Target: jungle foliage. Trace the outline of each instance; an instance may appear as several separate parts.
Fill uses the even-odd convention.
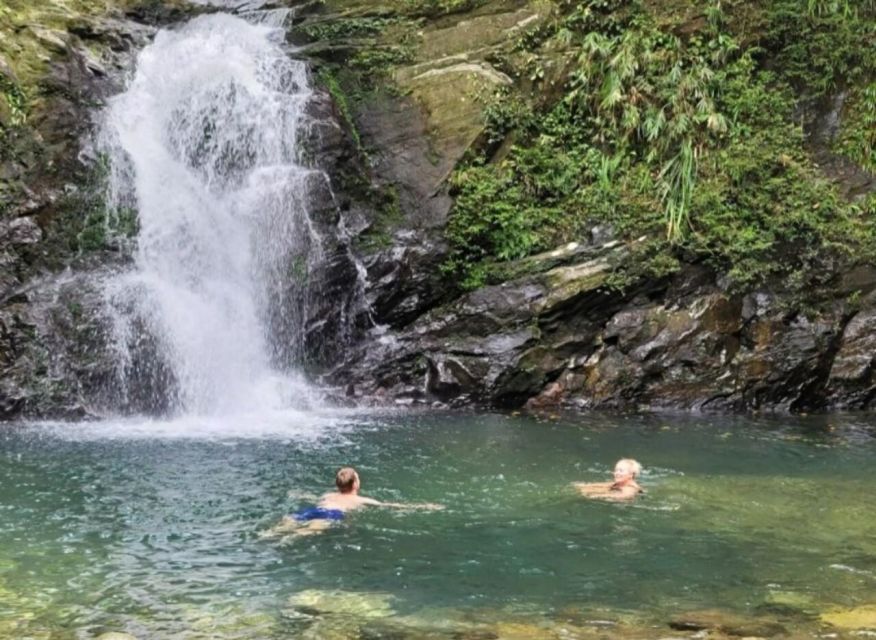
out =
[[[699,8],[693,15],[643,0],[591,0],[559,3],[552,22],[520,37],[518,49],[526,54],[528,80],[535,84],[534,99],[524,99],[521,92],[504,90],[490,97],[484,146],[451,176],[456,201],[447,232],[451,251],[444,268],[470,289],[499,278],[501,264],[573,240],[585,240],[593,224],[610,224],[632,246],[631,258],[619,266],[614,282],[621,286],[642,275],[657,276],[674,271],[682,261],[703,261],[728,274],[731,284],[745,288],[775,277],[800,290],[821,283],[832,260],[873,255],[876,232],[874,198],[846,202],[810,158],[801,114],[841,91],[847,97],[843,123],[833,148],[873,172],[876,129],[876,5],[872,0],[791,0],[690,3]]]

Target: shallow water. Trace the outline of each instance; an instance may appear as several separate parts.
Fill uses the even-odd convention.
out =
[[[843,416],[754,421],[740,418],[588,415],[549,420],[497,415],[404,413],[375,415],[328,414],[278,414],[268,423],[196,421],[6,426],[0,436],[0,637],[89,638],[102,631],[125,630],[142,638],[203,638],[360,637],[363,621],[387,618],[434,630],[454,624],[571,617],[659,624],[680,611],[715,607],[748,615],[780,614],[804,624],[824,610],[876,602],[876,505],[869,482],[876,455],[876,418]],[[361,471],[364,494],[391,501],[435,501],[448,505],[442,512],[409,512],[375,509],[356,514],[321,535],[291,540],[263,540],[258,537],[284,513],[308,503],[296,496],[328,490],[336,467],[351,463]],[[614,460],[632,455],[644,463],[647,494],[635,504],[607,504],[580,500],[568,486],[572,480],[607,480]],[[331,633],[317,630],[324,612],[336,612]]]

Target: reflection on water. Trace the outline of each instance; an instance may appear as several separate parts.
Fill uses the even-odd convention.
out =
[[[141,638],[589,637],[607,624],[624,637],[649,637],[680,612],[719,608],[728,616],[776,620],[790,629],[815,630],[850,619],[867,628],[869,607],[876,603],[876,508],[869,471],[876,460],[876,419],[839,416],[789,419],[575,416],[554,421],[510,416],[411,414],[358,416],[336,413],[279,415],[266,422],[243,418],[200,424],[141,422],[11,426],[0,432],[0,637],[89,638],[107,630],[124,630]],[[449,508],[440,512],[366,511],[320,535],[284,543],[260,540],[258,534],[301,502],[288,496],[328,490],[335,468],[349,463],[361,470],[364,493],[389,501],[443,502]],[[632,455],[644,463],[647,494],[633,505],[582,501],[569,487],[569,482],[607,480],[615,459]]]

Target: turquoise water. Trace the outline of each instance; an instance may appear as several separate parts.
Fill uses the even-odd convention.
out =
[[[598,619],[649,629],[686,610],[716,608],[748,616],[778,616],[790,627],[809,628],[823,611],[876,603],[876,505],[871,484],[876,452],[876,418],[834,417],[770,419],[589,415],[546,420],[500,415],[402,413],[335,417],[324,426],[267,430],[244,424],[184,437],[186,429],[124,424],[9,426],[0,431],[0,637],[89,638],[103,631],[126,631],[140,638],[435,637],[459,637],[458,624],[495,629],[504,620],[520,625],[593,624]],[[444,512],[411,512],[375,509],[355,514],[322,535],[293,539],[260,539],[282,514],[308,503],[293,496],[329,490],[336,467],[352,464],[360,470],[363,493],[387,501],[444,502]],[[646,495],[634,504],[608,504],[578,499],[569,482],[606,480],[616,458],[634,456],[644,464]],[[397,625],[396,637],[372,631],[380,625]]]

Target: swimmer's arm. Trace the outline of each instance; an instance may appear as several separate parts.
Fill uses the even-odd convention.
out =
[[[609,483],[609,487],[602,491],[595,491],[588,493],[581,492],[585,497],[609,502],[629,502],[633,500],[644,491],[639,487],[629,486],[620,490],[612,490]]]
[[[592,483],[576,482],[571,484],[577,491],[583,495],[588,497],[605,494],[609,491],[612,483],[602,482],[604,483]]]
[[[377,506],[400,509],[436,510],[441,510],[445,508],[445,506],[437,503],[406,503],[380,502],[375,500],[368,503]]]

